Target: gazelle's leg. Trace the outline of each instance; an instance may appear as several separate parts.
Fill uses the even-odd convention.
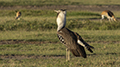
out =
[[[66,49],[66,61],[69,61],[70,59],[70,51],[67,47]]]
[[[20,17],[17,19],[20,20]]]
[[[108,19],[110,23],[112,19],[112,18],[110,16]]]
[[[101,15],[102,21],[104,19],[104,15]]]
[[[109,23],[111,21],[110,17],[109,19]]]
[[[100,21],[101,23],[104,18],[104,15],[101,15],[101,19]]]
[[[111,21],[114,21],[112,17],[111,16]]]

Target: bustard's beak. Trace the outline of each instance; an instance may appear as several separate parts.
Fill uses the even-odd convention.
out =
[[[60,11],[57,10],[53,10],[58,13]]]

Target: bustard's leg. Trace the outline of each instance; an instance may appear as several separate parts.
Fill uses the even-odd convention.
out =
[[[70,51],[67,47],[66,49],[66,61],[69,61],[70,59]]]

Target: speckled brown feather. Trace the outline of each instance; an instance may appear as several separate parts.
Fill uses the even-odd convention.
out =
[[[77,57],[81,56],[85,58],[86,58],[86,53],[83,46],[82,46],[77,43],[77,38],[76,33],[73,32],[66,28],[63,28],[57,32],[58,37],[63,44],[71,51],[73,55]],[[63,41],[63,39],[64,39],[64,40]]]

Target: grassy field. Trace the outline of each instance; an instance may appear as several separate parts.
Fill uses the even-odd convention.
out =
[[[91,67],[119,67],[120,65],[120,51],[119,53],[120,43],[119,39],[120,37],[120,30],[105,30],[101,31],[99,30],[95,31],[91,30],[87,30],[83,31],[83,30],[74,29],[74,31],[77,31],[83,38],[86,41],[91,45],[95,47],[94,53],[92,54],[86,50],[88,56],[87,59],[86,59],[79,57],[74,57],[71,53],[71,60],[70,62],[66,62],[65,59],[65,46],[59,42],[59,41],[56,35],[56,30],[46,31],[1,31],[0,35],[1,39],[0,51],[1,49],[0,55],[1,59],[0,60],[0,66],[6,67],[7,66],[13,67],[17,66],[24,67],[22,66],[29,67],[33,67],[31,66],[40,67],[62,67],[70,67],[74,66],[76,67],[81,66],[86,67],[90,66]],[[4,40],[6,41],[3,41]]]
[[[39,16],[34,17],[31,19],[28,18],[31,16],[22,17],[21,20],[17,20],[11,19],[10,18],[6,20],[4,18],[7,16],[3,16],[3,18],[1,24],[4,27],[1,27],[1,31],[0,36],[1,37],[0,48],[1,52],[0,53],[0,66],[7,67],[17,67],[15,66],[21,67],[25,66],[26,67],[33,67],[31,66],[38,67],[74,67],[72,66],[79,67],[77,66],[85,67],[89,67],[87,66],[94,67],[119,67],[120,59],[119,54],[120,56],[120,52],[118,51],[120,47],[119,45],[120,41],[119,40],[120,36],[120,32],[119,28],[115,28],[115,27],[111,28],[112,29],[114,30],[109,30],[110,28],[106,28],[106,26],[114,26],[110,24],[115,24],[119,22],[110,22],[112,23],[105,21],[104,23],[100,23],[98,19],[97,22],[93,20],[79,20],[79,18],[72,19],[72,17],[68,18],[67,17],[68,24],[67,22],[67,27],[74,31],[79,33],[83,38],[86,41],[91,45],[95,47],[94,53],[92,54],[86,50],[88,57],[87,59],[76,57],[78,58],[74,57],[71,53],[71,60],[70,62],[66,62],[65,59],[65,46],[59,42],[59,41],[56,35],[56,27],[55,16],[51,22],[49,20],[51,19],[44,20],[48,17],[46,17],[40,20],[39,17]],[[103,27],[105,26],[105,28],[97,30],[101,25],[105,25]],[[94,24],[99,26],[97,28],[91,25],[93,25]],[[81,27],[81,24],[86,25],[83,27]],[[36,18],[37,20],[37,21],[35,20]],[[46,22],[41,22],[44,21]],[[72,28],[71,26],[72,24]]]
[[[39,30],[39,31],[56,29],[57,27],[55,19],[56,17],[56,13],[52,10],[43,10],[45,11],[41,10],[21,10],[22,13],[23,11],[21,18],[21,20],[15,20],[15,10],[1,10],[0,13],[1,11],[0,17],[1,15],[0,21],[1,19],[0,25],[0,29],[1,31],[14,30],[24,30],[28,31],[35,30]],[[100,21],[101,17],[100,19],[100,14],[99,12],[83,11],[68,11],[67,14],[67,23],[66,27],[71,28],[69,29],[74,29],[76,28],[82,30],[120,30],[120,26],[119,19],[118,20],[117,22],[109,22],[106,20],[105,20],[102,22]],[[116,14],[115,12],[117,18],[119,18],[119,14],[117,11]]]
[[[92,54],[86,50],[88,56],[87,59],[85,59],[81,57],[74,57],[71,53],[71,60],[70,62],[66,62],[65,59],[65,46],[59,42],[59,41],[56,35],[56,30],[57,26],[55,21],[56,15],[53,11],[49,10],[47,13],[47,11],[29,10],[31,11],[26,10],[22,10],[20,11],[25,11],[22,15],[21,20],[16,20],[14,19],[15,15],[14,11],[11,10],[1,10],[1,14],[0,30],[1,31],[0,36],[0,51],[1,49],[0,56],[0,66],[5,67],[31,67],[78,67],[78,66],[85,67],[89,67],[87,66],[94,67],[119,67],[120,65],[120,52],[118,51],[120,47],[119,45],[120,41],[119,42],[120,34],[120,25],[119,21],[115,22],[109,22],[106,20],[104,20],[101,24],[99,13],[95,12],[91,12],[87,11],[85,12],[71,11],[67,13],[67,23],[66,27],[67,27],[74,31],[79,33],[83,38],[86,41],[91,45],[95,47],[94,53]],[[4,14],[5,11],[6,11],[7,14]]]
[[[118,0],[113,0],[115,1],[111,0],[107,1],[109,0],[88,0],[90,1],[86,0],[61,0],[63,1],[59,0],[0,0],[0,5],[3,6],[14,6],[18,5],[19,6],[20,5],[25,6],[29,5],[34,6],[32,5],[37,6],[41,6],[48,5],[46,6],[57,5],[119,5],[120,3],[120,1]]]
[[[86,59],[85,59],[81,57],[74,57],[71,53],[71,61],[67,62],[66,61],[65,57],[66,53],[66,49],[64,45],[60,43],[59,39],[57,38],[56,31],[57,27],[55,19],[57,14],[51,9],[52,10],[46,10],[48,9],[43,10],[37,9],[19,9],[22,13],[21,19],[19,20],[15,20],[15,12],[18,11],[17,7],[13,9],[9,9],[9,7],[16,6],[53,6],[53,7],[57,5],[94,5],[118,5],[120,4],[119,0],[100,0],[102,1],[94,0],[89,0],[91,1],[85,0],[0,0],[0,4],[1,8],[0,13],[0,41],[0,67],[119,67],[120,65],[120,50],[119,52],[120,44],[120,20],[119,22],[120,15],[119,11],[115,10],[114,13],[118,21],[116,22],[108,22],[108,20],[104,20],[102,23],[100,20],[100,15],[101,11],[97,11],[71,10],[67,10],[67,22],[66,27],[70,29],[75,32],[78,32],[86,42],[95,47],[94,51],[93,49],[94,53],[93,54],[89,52],[86,49],[87,57]],[[2,9],[8,7],[7,9],[2,10]]]

